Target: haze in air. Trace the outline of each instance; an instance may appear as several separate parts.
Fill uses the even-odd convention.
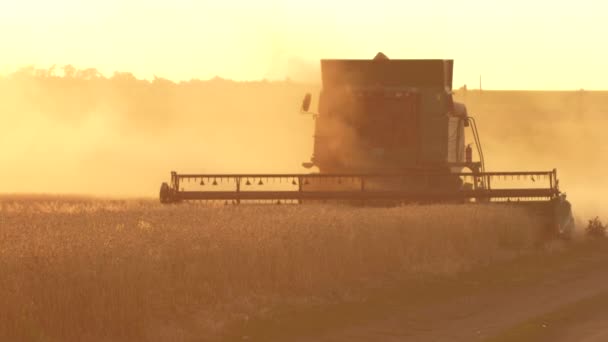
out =
[[[598,1],[559,2],[517,0],[499,4],[482,1],[373,1],[143,1],[24,0],[0,3],[0,262],[3,272],[0,281],[0,340],[113,341],[283,340],[328,338],[338,341],[394,339],[422,341],[490,339],[494,341],[585,340],[592,330],[599,341],[608,339],[604,319],[608,313],[605,227],[608,155],[604,133],[608,123],[608,80],[605,14],[608,6]],[[301,164],[311,159],[315,129],[314,116],[299,113],[303,94],[313,94],[312,111],[316,111],[321,90],[319,59],[372,59],[380,50],[391,59],[454,59],[454,100],[464,103],[478,124],[488,171],[556,170],[574,211],[577,229],[564,235],[552,219],[554,202],[533,206],[468,203],[309,203],[299,205],[206,203],[159,204],[159,187],[174,171],[193,173],[308,173]]]

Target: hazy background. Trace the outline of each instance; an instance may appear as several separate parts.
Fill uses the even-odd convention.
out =
[[[608,109],[608,93],[588,91],[606,89],[608,50],[604,42],[608,27],[603,21],[608,6],[601,1],[581,0],[573,7],[570,2],[540,1],[512,1],[498,4],[481,1],[428,1],[415,3],[391,0],[368,2],[326,1],[125,1],[27,0],[12,2],[0,0],[0,192],[37,192],[84,193],[118,196],[156,196],[160,183],[168,179],[170,170],[201,172],[301,172],[300,162],[309,160],[312,148],[313,120],[297,113],[304,92],[319,93],[319,58],[371,58],[380,50],[392,58],[455,58],[455,89],[467,83],[469,92],[457,91],[457,96],[478,119],[489,170],[558,169],[562,186],[579,209],[592,214],[603,207],[602,195],[608,190],[603,174],[608,161],[604,131]],[[491,91],[487,89],[554,90],[550,92]],[[481,74],[484,93],[471,89],[478,88]]]
[[[236,82],[217,78],[205,81],[174,82],[160,78],[150,81],[138,79],[128,73],[116,73],[108,79],[92,69],[81,70],[68,66],[49,70],[26,68],[0,79],[1,144],[0,161],[1,165],[0,192],[24,192],[81,193],[116,196],[156,196],[161,182],[168,180],[170,171],[193,172],[309,172],[299,165],[309,159],[312,152],[313,119],[298,113],[304,92],[319,93],[318,85],[283,81]],[[608,181],[604,176],[608,160],[605,132],[608,122],[608,92],[572,91],[568,92],[488,91],[458,89],[455,97],[468,105],[470,113],[477,118],[488,170],[558,170],[562,187],[577,206],[587,211],[598,210],[603,206],[602,196],[608,189]]]
[[[362,1],[286,0],[128,0],[24,0],[16,1],[0,0],[0,71],[11,72],[24,65],[33,64],[46,68],[54,64],[72,64],[80,68],[95,67],[109,77],[116,70],[130,71],[140,78],[152,79],[154,74],[174,80],[207,79],[217,76],[236,80],[283,79],[288,76],[301,81],[317,80],[308,70],[316,67],[319,58],[369,58],[379,50],[394,58],[452,58],[457,60],[455,84],[477,86],[479,75],[483,75],[484,87],[490,89],[604,89],[608,73],[605,62],[608,58],[608,50],[605,42],[608,31],[605,21],[608,3],[596,0],[563,1],[541,0],[534,1],[518,0],[495,2],[479,0],[429,0],[416,2],[393,0]]]

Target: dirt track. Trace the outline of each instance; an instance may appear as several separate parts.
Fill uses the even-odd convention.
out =
[[[309,313],[300,313],[272,322],[255,323],[241,334],[251,340],[348,341],[590,341],[608,341],[608,243],[574,243],[560,251],[538,253],[507,264],[470,273],[454,279],[437,280],[415,286],[404,286],[367,303],[346,307],[336,307]]]

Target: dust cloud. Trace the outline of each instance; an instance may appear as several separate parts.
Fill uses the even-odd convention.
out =
[[[27,68],[0,78],[0,143],[3,147],[0,151],[0,193],[71,193],[107,196],[156,196],[161,181],[167,181],[171,170],[186,172],[304,172],[300,162],[309,161],[312,151],[313,119],[298,113],[304,92],[319,92],[316,86],[284,81],[235,82],[219,78],[176,83],[165,79],[141,80],[128,73],[116,73],[110,77],[105,77],[94,70],[80,70],[67,66],[58,71]]]
[[[71,193],[107,196],[156,196],[160,182],[168,180],[171,169],[186,172],[307,172],[300,163],[309,160],[312,152],[314,120],[298,113],[301,100],[306,91],[318,96],[319,86],[313,83],[311,75],[318,76],[318,71],[312,64],[296,59],[289,61],[290,74],[310,82],[279,81],[235,82],[218,78],[177,83],[161,78],[141,80],[128,73],[117,73],[107,78],[94,69],[79,70],[70,66],[45,70],[26,68],[0,78],[0,145],[0,193]],[[476,91],[456,90],[456,99],[467,104],[470,113],[477,118],[488,170],[550,170],[557,167],[561,187],[568,195],[576,211],[585,217],[605,212],[602,199],[608,188],[608,181],[603,177],[608,161],[604,130],[608,121],[608,92],[572,91],[568,92]]]
[[[488,170],[548,170],[557,169],[561,190],[567,193],[577,216],[583,220],[591,216],[608,214],[603,198],[608,188],[608,180],[604,176],[608,162],[608,146],[605,132],[608,122],[608,92],[593,92],[581,90],[568,92],[484,91],[459,89],[456,93],[456,100],[466,103],[470,114],[477,118]]]

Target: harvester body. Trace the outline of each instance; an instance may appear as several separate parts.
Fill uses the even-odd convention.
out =
[[[469,203],[489,203],[493,202],[526,203],[550,213],[556,227],[571,224],[570,206],[560,192],[556,171],[528,171],[486,172],[481,144],[475,120],[468,113],[465,105],[453,101],[452,90],[453,60],[390,60],[380,53],[373,60],[321,60],[322,88],[318,102],[318,110],[314,113],[315,129],[313,155],[310,161],[302,164],[305,168],[316,168],[315,172],[295,174],[180,174],[172,171],[170,183],[162,183],[160,194],[161,203],[169,203],[190,200],[223,201],[227,203],[240,203],[246,201],[293,202],[327,200],[390,203],[432,202]],[[301,112],[310,112],[311,95],[306,93]],[[465,131],[471,131],[472,144],[466,145]],[[478,160],[474,162],[471,145],[475,147]],[[194,189],[185,185],[195,183]]]
[[[322,60],[321,64],[323,88],[320,97],[315,129],[314,152],[311,163],[319,168],[320,173],[362,172],[367,173],[398,173],[406,169],[430,169],[442,170],[453,165],[457,173],[465,164],[464,126],[467,120],[465,106],[454,104],[451,93],[453,61],[449,60],[391,60],[378,58],[373,60]],[[469,167],[476,168],[471,162]]]

